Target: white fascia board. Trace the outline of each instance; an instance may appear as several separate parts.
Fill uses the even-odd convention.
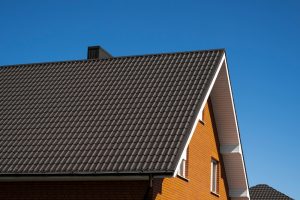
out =
[[[236,139],[233,139],[229,144],[227,143],[222,143],[222,140],[220,140],[221,153],[223,150],[223,155],[230,156],[230,154],[240,154],[240,156],[239,156],[241,160],[240,165],[242,169],[245,183],[245,188],[230,188],[229,186],[229,191],[236,191],[230,193],[234,195],[235,196],[229,196],[236,198],[240,197],[241,198],[246,198],[250,199],[248,181],[246,172],[245,168],[245,164],[242,150],[240,138],[240,134],[238,126],[235,108],[232,92],[231,83],[228,71],[227,61],[225,57],[224,64],[224,68],[222,73],[225,73],[226,79],[222,81],[226,81],[228,85],[229,86],[224,89],[228,91],[230,99],[230,105],[226,105],[227,108],[230,108],[229,112],[232,112],[232,116],[233,116],[231,119],[233,123],[228,124],[228,125],[232,124],[233,129],[231,129],[235,132],[230,132],[233,133],[236,137]],[[225,164],[225,170],[226,172],[226,168],[230,168],[234,166],[230,166],[232,162]],[[227,117],[226,115],[219,117],[219,120]],[[220,131],[219,129],[218,134],[224,134],[221,129]],[[227,177],[227,181],[230,181],[231,177]],[[218,126],[218,119],[216,122],[217,128]],[[217,114],[218,110],[215,110],[215,114]],[[223,90],[224,91],[217,91],[220,92],[227,92]],[[225,114],[223,113],[219,113],[220,115]],[[220,82],[218,82],[218,84],[223,84]],[[219,102],[220,105],[223,102]],[[229,135],[231,133],[225,133]],[[233,155],[232,155],[234,160],[235,159]]]
[[[242,149],[240,137],[240,133],[237,120],[236,111],[235,107],[234,102],[233,96],[231,83],[229,74],[228,69],[227,61],[225,57],[225,64],[226,70],[228,81],[230,93],[231,101],[234,115],[234,119],[237,132],[238,139],[239,141],[240,151],[242,159],[243,171],[244,171],[245,179],[247,187],[247,189],[243,194],[250,199],[249,188],[248,180],[246,171],[244,158]]]
[[[224,62],[224,60],[226,64],[226,60],[225,53],[224,53],[217,69],[215,76],[213,78],[212,82],[209,87],[207,94],[206,94],[202,104],[200,108],[200,110],[197,117],[197,123],[199,119],[200,120],[202,121],[203,115],[203,111],[207,101],[210,95],[215,82],[217,78],[222,66],[223,66]]]
[[[229,86],[229,89],[231,101],[231,105],[233,109],[234,119],[235,125],[236,131],[237,129],[237,134],[239,143],[240,145],[240,133],[237,121],[236,111],[233,98],[232,92],[232,88],[230,79],[228,69],[227,62],[226,58],[225,61],[226,73]]]
[[[176,177],[179,169],[180,167],[181,160],[183,159],[186,154],[185,153],[192,137],[195,131],[199,120],[203,121],[202,120],[203,110],[205,106],[212,89],[215,82],[217,78],[221,68],[224,63],[225,59],[225,53],[224,53],[218,67],[216,72],[211,83],[203,101],[199,111],[197,115],[197,117],[194,123],[191,131],[189,134],[188,140],[187,141],[184,147],[184,149],[181,155],[178,163],[177,164],[176,169],[174,172],[173,177]]]

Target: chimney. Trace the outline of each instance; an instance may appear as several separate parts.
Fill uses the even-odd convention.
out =
[[[113,56],[110,54],[102,48],[99,46],[89,46],[88,48],[87,59],[105,59],[110,58]]]

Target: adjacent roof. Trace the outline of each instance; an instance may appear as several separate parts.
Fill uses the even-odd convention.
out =
[[[260,184],[255,186],[254,186],[250,188],[250,196],[252,200],[291,200],[293,199],[284,194],[269,186],[265,184]]]
[[[224,54],[224,50],[210,50],[190,52],[124,57],[105,59],[8,66],[0,68],[0,175],[49,174],[104,174],[127,173],[173,173],[203,101],[221,58]]]

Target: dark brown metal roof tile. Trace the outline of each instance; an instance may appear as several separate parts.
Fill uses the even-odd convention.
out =
[[[269,186],[265,184],[260,184],[255,186],[254,186],[250,188],[250,196],[252,200],[291,200],[293,199],[284,194]]]
[[[0,175],[19,173],[23,174],[106,173],[160,173],[171,172],[175,170],[178,155],[186,137],[194,121],[197,110],[207,91],[224,51],[219,50],[176,53],[113,58],[103,60],[73,61],[0,67]]]

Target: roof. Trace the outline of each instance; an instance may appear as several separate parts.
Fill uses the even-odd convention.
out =
[[[136,174],[155,173],[166,174],[174,172],[201,105],[220,61],[224,54],[224,50],[209,50],[189,52],[108,58],[110,59],[59,62],[8,66],[0,68],[0,175],[18,175],[109,174],[132,173]]]
[[[255,186],[254,186],[250,188],[250,196],[252,200],[291,200],[293,199],[284,194],[269,186],[265,184],[260,184]]]

